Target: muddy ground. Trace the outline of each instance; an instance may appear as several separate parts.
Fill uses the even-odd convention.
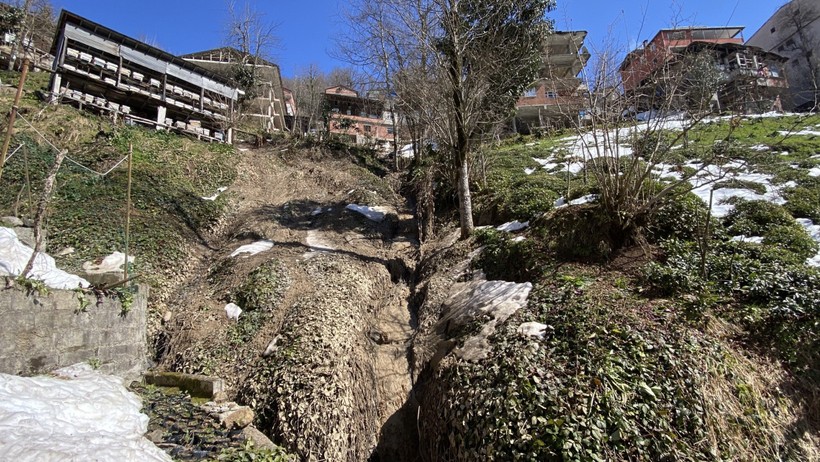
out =
[[[393,192],[386,175],[377,164],[365,164],[353,153],[331,153],[281,146],[243,151],[238,180],[227,190],[234,210],[196,250],[189,278],[175,290],[156,341],[158,368],[220,376],[227,380],[230,398],[252,406],[257,414],[257,426],[275,441],[307,460],[417,460],[417,436],[412,403],[411,342],[416,323],[410,302],[418,251],[415,225],[403,199]],[[344,208],[351,203],[385,207],[389,211],[381,223]],[[255,255],[230,256],[239,246],[262,240],[272,241],[271,249]],[[228,320],[224,305],[241,301],[248,303],[239,320]]]

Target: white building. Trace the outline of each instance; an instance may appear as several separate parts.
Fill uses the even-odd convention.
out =
[[[745,43],[789,58],[786,68],[792,99],[790,107],[812,109],[820,98],[820,38],[820,2],[816,0],[791,0],[777,10],[774,15]]]

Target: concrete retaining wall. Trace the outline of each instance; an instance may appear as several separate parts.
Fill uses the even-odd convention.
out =
[[[134,380],[147,368],[146,326],[148,286],[140,286],[127,313],[123,313],[121,303],[118,298],[105,298],[98,307],[96,297],[85,295],[90,302],[83,312],[77,293],[72,291],[52,290],[43,295],[15,286],[0,291],[0,372],[18,375],[32,375],[85,361],[98,366],[101,371]],[[5,280],[0,277],[0,282],[5,288]]]

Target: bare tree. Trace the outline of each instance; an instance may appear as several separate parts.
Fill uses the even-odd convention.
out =
[[[555,4],[549,0],[474,0],[433,0],[431,4],[436,22],[435,31],[430,47],[436,54],[436,69],[440,92],[436,100],[439,112],[432,125],[438,145],[450,154],[453,167],[458,173],[458,194],[461,236],[466,239],[473,231],[472,205],[469,181],[470,155],[482,136],[509,117],[519,96],[534,80],[541,63],[541,57],[546,36],[551,30],[551,23],[545,15]]]
[[[293,92],[296,103],[296,111],[294,115],[297,127],[296,132],[300,134],[309,133],[311,129],[315,128],[317,121],[321,118],[323,99],[323,91],[328,86],[326,77],[321,70],[316,64],[311,64],[298,72],[297,75],[286,82]]]
[[[10,4],[10,9],[5,12],[2,26],[5,31],[15,34],[15,39],[11,47],[8,70],[14,70],[19,59],[28,58],[34,62],[39,62],[33,54],[37,48],[45,49],[49,45],[55,30],[54,10],[49,0],[18,0]]]

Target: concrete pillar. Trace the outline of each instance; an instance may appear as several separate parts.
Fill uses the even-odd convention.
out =
[[[157,119],[157,124],[156,128],[157,130],[161,130],[164,126],[167,113],[167,108],[164,106],[159,106],[157,112],[158,110]]]

